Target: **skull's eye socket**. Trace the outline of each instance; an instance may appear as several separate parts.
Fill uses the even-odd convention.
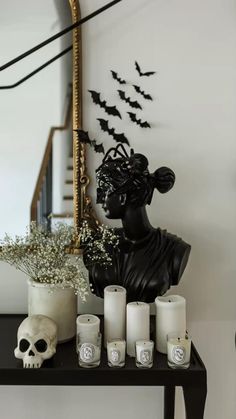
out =
[[[28,349],[30,345],[30,343],[25,339],[21,339],[19,346],[21,352],[26,352]]]
[[[47,342],[43,339],[38,340],[35,344],[35,346],[38,352],[45,352],[47,349]]]

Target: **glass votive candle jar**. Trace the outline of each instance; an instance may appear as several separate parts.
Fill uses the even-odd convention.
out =
[[[167,350],[168,366],[175,369],[179,368],[186,369],[190,366],[191,346],[191,337],[187,333],[179,332],[172,332],[167,335]]]
[[[91,334],[90,336],[78,333],[77,338],[77,346],[78,354],[79,366],[85,368],[92,368],[97,367],[100,365],[101,353],[101,333]]]
[[[108,341],[107,344],[107,353],[108,363],[109,367],[124,367],[125,363],[126,349],[126,341],[121,339],[113,339],[115,340]]]
[[[77,317],[76,322],[76,326],[77,330],[76,335],[76,351],[78,354],[78,347],[79,335],[81,340],[83,334],[83,339],[89,338],[91,339],[92,335],[95,341],[96,341],[98,333],[100,332],[100,320],[97,316],[90,314],[82,314]]]
[[[139,368],[151,368],[153,365],[154,342],[150,340],[138,340],[140,341],[136,341],[135,347],[136,359],[136,366]]]

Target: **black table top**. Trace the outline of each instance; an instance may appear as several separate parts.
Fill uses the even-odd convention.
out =
[[[136,367],[134,358],[126,357],[126,364],[124,368],[108,368],[106,351],[102,349],[101,363],[99,367],[90,369],[86,369],[78,367],[78,357],[75,348],[75,339],[57,346],[57,351],[53,358],[44,362],[41,368],[37,369],[24,369],[22,362],[14,357],[14,350],[17,345],[17,330],[21,322],[27,315],[0,315],[0,385],[94,385],[151,386],[181,386],[185,385],[194,386],[199,386],[206,381],[206,369],[194,345],[192,344],[191,364],[189,368],[185,370],[177,370],[169,368],[167,364],[167,356],[155,351],[154,364],[151,369],[140,369]]]

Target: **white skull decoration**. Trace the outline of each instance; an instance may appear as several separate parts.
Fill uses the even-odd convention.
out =
[[[46,316],[42,315],[32,315],[23,320],[18,329],[17,336],[17,346],[14,352],[16,358],[23,360],[23,364],[24,368],[40,368],[44,360],[51,358],[55,354],[56,350],[57,340],[57,324],[50,318]]]

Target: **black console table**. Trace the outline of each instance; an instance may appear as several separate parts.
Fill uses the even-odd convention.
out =
[[[0,385],[62,385],[99,386],[103,385],[114,386],[164,386],[165,390],[164,395],[164,419],[174,419],[175,395],[175,386],[182,386],[186,409],[186,419],[203,419],[207,388],[206,370],[204,365],[194,346],[192,346],[191,367],[186,370],[178,370],[170,369],[167,364],[167,357],[159,353],[155,354],[154,366],[150,369],[140,369],[136,368],[134,359],[127,357],[125,368],[117,369],[109,368],[107,364],[106,351],[102,351],[101,365],[97,368],[91,369],[84,369],[78,367],[77,355],[75,349],[75,341],[71,341],[60,345],[58,345],[56,355],[50,360],[46,361],[40,369],[23,369],[22,362],[14,357],[14,349],[16,346],[16,339],[17,329],[21,322],[26,316],[20,315],[0,315],[0,333],[1,337],[0,350]]]

